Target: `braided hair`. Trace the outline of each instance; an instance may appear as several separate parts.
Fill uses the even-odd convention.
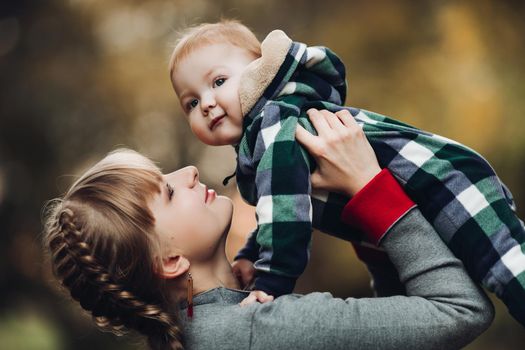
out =
[[[82,308],[90,312],[96,324],[103,330],[121,335],[132,329],[146,335],[151,349],[182,349],[182,333],[176,317],[177,312],[168,301],[165,283],[156,273],[158,265],[158,241],[154,231],[154,219],[148,207],[148,202],[154,194],[160,192],[161,174],[158,168],[148,159],[133,151],[124,149],[112,152],[80,177],[62,198],[51,201],[46,208],[44,235],[44,244],[49,253],[54,273],[75,300],[79,302]]]

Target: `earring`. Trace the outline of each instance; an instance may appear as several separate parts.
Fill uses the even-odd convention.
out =
[[[188,273],[187,284],[187,305],[188,303],[187,312],[187,316],[191,318],[193,317],[193,281],[191,273]]]

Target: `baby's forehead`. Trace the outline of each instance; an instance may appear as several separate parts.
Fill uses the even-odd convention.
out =
[[[180,55],[173,65],[172,70],[172,78],[175,90],[178,93],[180,83],[185,84],[198,77],[203,77],[208,74],[213,70],[222,68],[226,69],[231,62],[238,61],[240,56],[250,54],[248,50],[237,46],[227,42],[222,43],[209,43],[200,45],[192,50],[187,52],[183,55]]]
[[[217,62],[217,57],[212,56],[215,52],[221,54],[221,61],[224,62],[228,60],[234,59],[240,56],[252,56],[251,52],[245,48],[236,45],[229,42],[207,42],[202,44],[196,45],[182,53],[179,54],[176,60],[174,60],[172,67],[172,71],[175,71],[182,66],[192,65],[192,62],[198,57],[199,63],[211,66],[218,66],[221,62]]]

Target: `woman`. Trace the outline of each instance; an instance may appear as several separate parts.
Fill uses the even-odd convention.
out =
[[[347,205],[343,219],[352,221],[366,231],[370,241],[378,243],[386,250],[397,269],[408,296],[367,299],[337,299],[326,293],[312,293],[304,296],[286,295],[273,301],[265,295],[251,295],[260,302],[241,307],[239,303],[250,294],[241,290],[223,251],[232,215],[232,202],[200,184],[197,168],[187,167],[163,176],[151,161],[131,151],[118,151],[109,155],[86,172],[52,208],[47,218],[45,239],[56,275],[84,309],[90,311],[99,326],[120,333],[127,329],[134,329],[146,335],[152,349],[196,348],[201,349],[309,349],[458,348],[464,346],[487,328],[493,317],[493,306],[471,281],[460,263],[448,250],[409,199],[386,171],[380,171],[375,155],[359,127],[349,114],[311,111],[310,115],[320,136],[313,136],[300,129],[296,136],[317,159],[319,166],[312,184],[350,194],[354,197]],[[367,210],[370,201],[387,204],[379,205],[379,211],[371,214]]]

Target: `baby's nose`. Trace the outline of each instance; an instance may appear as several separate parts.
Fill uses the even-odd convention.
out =
[[[203,112],[207,113],[213,108],[216,106],[216,102],[213,96],[207,96],[207,97],[202,99],[201,105],[203,110]]]

